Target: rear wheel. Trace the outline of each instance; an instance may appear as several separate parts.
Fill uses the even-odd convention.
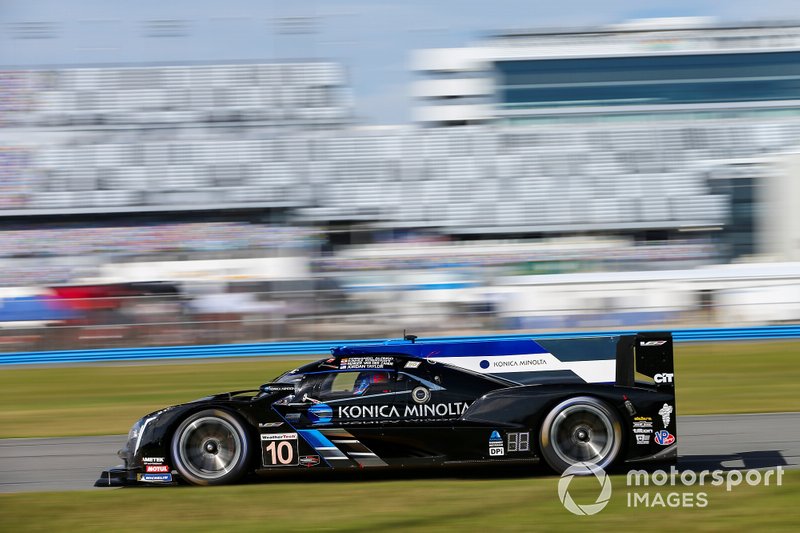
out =
[[[183,421],[173,435],[171,449],[175,467],[184,479],[193,484],[200,485],[219,485],[236,481],[244,475],[248,464],[249,448],[246,430],[237,418],[231,414],[221,410],[209,409],[192,414]]]
[[[606,468],[616,460],[621,449],[622,439],[620,418],[616,412],[604,402],[592,397],[585,396],[571,398],[561,402],[551,410],[545,418],[540,431],[540,442],[543,457],[550,467],[559,473],[578,463],[587,463]]]

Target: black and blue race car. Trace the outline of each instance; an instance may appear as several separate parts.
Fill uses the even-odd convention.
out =
[[[562,339],[517,338],[463,342],[437,340],[419,341],[413,336],[378,344],[336,347],[329,357],[293,370],[256,389],[218,394],[151,413],[135,423],[119,455],[125,463],[102,473],[96,486],[188,483],[198,485],[232,484],[247,475],[298,469],[369,469],[463,465],[497,465],[545,463],[558,473],[579,462],[608,468],[616,464],[677,459],[677,441],[672,334],[662,332]]]

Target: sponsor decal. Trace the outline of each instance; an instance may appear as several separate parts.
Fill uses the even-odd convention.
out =
[[[505,454],[504,449],[503,440],[498,431],[494,430],[491,434],[489,438],[489,456],[502,456]]]
[[[330,406],[324,403],[319,403],[311,406],[308,410],[308,418],[311,420],[312,424],[321,424],[330,423],[333,415],[333,412]]]
[[[308,455],[304,456],[299,456],[299,465],[306,467],[312,467],[318,465],[320,462],[320,457],[317,455]]]
[[[658,373],[654,375],[654,380],[656,384],[673,383],[674,373]]]
[[[409,361],[405,364],[404,368],[414,369],[419,367],[421,363],[420,361]]]
[[[272,427],[278,427],[284,424],[282,423],[284,422],[266,422],[264,423],[259,423],[259,427],[263,428]]]
[[[341,358],[339,368],[343,370],[348,369],[373,369],[394,368],[394,358],[386,356],[372,356],[368,357],[357,357]]]
[[[261,441],[275,441],[295,439],[299,438],[295,431],[294,433],[283,433],[265,434],[261,434]]]
[[[514,452],[525,452],[529,451],[530,434],[527,432],[522,432],[520,433],[508,433],[507,438],[508,444],[507,448],[509,453]]]
[[[167,483],[172,482],[172,474],[168,473],[147,473],[143,474],[137,474],[137,481],[146,482]]]
[[[583,361],[562,361],[552,354],[548,353],[526,353],[524,354],[460,356],[445,356],[437,358],[440,362],[481,373],[501,374],[506,373],[533,372],[542,372],[559,370],[572,372],[586,382],[599,383],[613,382],[615,378],[616,364],[614,359],[610,359]],[[429,359],[431,363],[435,359]]]
[[[288,393],[295,393],[295,385],[292,383],[275,383],[273,384],[268,384],[262,385],[261,389],[265,392],[272,393],[279,393],[283,392]]]
[[[488,360],[482,360],[480,363],[481,368],[485,369],[492,368],[496,369],[509,368],[536,366],[547,365],[548,361],[544,358],[535,358],[531,359],[527,358],[512,359],[514,358],[504,359],[498,359],[490,363]]]
[[[165,463],[165,458],[163,457],[142,457],[142,462],[146,464],[150,463],[157,464],[161,464]]]
[[[662,417],[662,421],[665,428],[669,425],[673,411],[674,410],[672,406],[666,403],[662,407],[657,413]]]
[[[455,402],[451,403],[407,405],[403,406],[391,405],[362,405],[338,406],[338,418],[349,419],[372,418],[392,419],[407,418],[421,419],[430,418],[449,418],[461,416],[466,410],[469,404],[465,402]]]
[[[300,418],[300,413],[289,413],[285,415],[286,420],[289,421],[298,421]]]
[[[146,465],[145,469],[147,473],[167,473],[171,471],[168,465]]]
[[[637,440],[637,444],[645,444],[649,442],[649,435],[653,433],[653,422],[651,417],[644,417],[638,416],[633,419],[633,433],[636,434]]]
[[[655,433],[654,439],[657,444],[664,446],[670,445],[675,442],[675,436],[670,433],[669,431],[665,430],[660,430]]]
[[[292,466],[298,465],[298,433],[294,432],[285,432],[287,433],[261,434],[262,448],[262,461],[264,466],[269,467]]]
[[[654,340],[652,341],[640,341],[640,346],[648,347],[651,346],[660,346],[664,345],[668,341],[664,340]]]

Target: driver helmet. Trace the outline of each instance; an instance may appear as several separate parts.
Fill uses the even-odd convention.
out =
[[[389,383],[389,377],[388,372],[361,372],[357,378],[354,385],[353,392],[356,395],[360,395],[364,393],[371,384]]]

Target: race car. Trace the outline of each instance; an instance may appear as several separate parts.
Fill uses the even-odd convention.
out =
[[[257,389],[217,394],[148,414],[133,424],[124,447],[118,453],[125,464],[103,471],[95,486],[187,483],[197,485],[232,484],[247,475],[303,469],[374,469],[433,466],[535,464],[543,460],[557,474],[578,463],[589,463],[605,469],[621,464],[654,461],[671,462],[677,458],[677,441],[672,334],[656,332],[627,335],[548,339],[525,337],[478,341],[419,340],[412,335],[378,344],[335,347],[328,358],[291,370]]]

